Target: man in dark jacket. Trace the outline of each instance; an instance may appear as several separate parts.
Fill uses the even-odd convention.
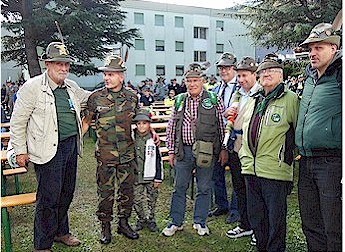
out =
[[[341,88],[342,52],[337,50],[340,45],[340,36],[336,35],[331,24],[322,23],[315,26],[308,37],[300,46],[308,47],[310,63],[306,69],[306,79],[299,112],[298,122],[296,130],[296,141],[301,157],[299,167],[299,200],[303,231],[306,236],[309,251],[342,251],[342,189],[341,182],[342,174],[341,155],[342,149],[341,134],[341,101],[342,95]]]

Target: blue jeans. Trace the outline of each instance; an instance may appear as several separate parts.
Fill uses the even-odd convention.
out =
[[[227,189],[225,175],[225,166],[227,165],[231,166],[230,162],[223,166],[219,163],[221,162],[216,161],[214,164],[212,179],[212,193],[214,193],[214,198],[216,206],[216,208],[218,208],[222,210],[230,210],[230,214],[232,213],[238,215],[238,208],[237,197],[235,191],[236,190],[232,190],[230,205],[228,200]]]
[[[307,240],[308,247],[308,251],[342,251],[342,187],[341,183],[342,173],[342,161],[341,157],[301,157],[299,165],[299,173],[298,190],[300,211],[302,222],[302,228]]]
[[[193,221],[197,224],[205,224],[208,213],[208,207],[210,200],[211,183],[213,166],[212,164],[210,168],[201,168],[195,165],[195,159],[192,154],[192,147],[184,145],[184,158],[180,161],[176,161],[174,168],[175,170],[175,179],[174,190],[172,196],[170,212],[170,216],[172,219],[172,223],[180,227],[183,223],[186,207],[186,193],[189,186],[189,183],[192,177],[192,171],[196,166],[196,171],[197,191],[194,208],[194,216]],[[215,158],[213,158],[214,163]]]
[[[68,234],[69,232],[68,210],[73,198],[73,196],[75,189],[77,169],[77,136],[73,136],[59,142],[56,155],[48,163],[42,164],[34,164],[37,182],[38,181],[36,201],[36,207],[34,225],[34,247],[39,250],[51,248],[55,236],[60,236]]]
[[[227,191],[225,176],[225,167],[220,164],[220,162],[216,161],[214,165],[212,179],[213,189],[215,200],[216,207],[222,210],[226,209],[229,210],[229,205]]]
[[[286,229],[287,207],[287,195],[291,192],[292,186],[292,182],[286,181],[281,181],[257,177],[252,175],[244,175],[247,193],[247,208],[248,218],[257,240],[257,251],[278,252],[284,252],[286,247]]]

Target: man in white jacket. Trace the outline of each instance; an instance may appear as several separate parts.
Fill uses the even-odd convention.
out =
[[[74,81],[67,79],[70,67],[70,63],[76,61],[69,54],[64,44],[57,42],[53,42],[48,45],[45,53],[40,58],[44,61],[47,70],[42,74],[28,80],[19,92],[10,123],[11,125],[10,138],[16,157],[16,161],[19,166],[25,166],[30,160],[34,165],[38,186],[37,185],[36,208],[34,226],[34,243],[35,251],[50,251],[54,241],[63,243],[69,246],[78,246],[81,242],[69,232],[68,210],[74,194],[77,169],[77,155],[81,155],[82,149],[81,119],[80,117],[81,103],[87,101],[89,93],[78,86]]]

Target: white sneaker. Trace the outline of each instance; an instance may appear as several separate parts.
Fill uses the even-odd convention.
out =
[[[257,245],[257,241],[255,236],[253,233],[252,235],[250,244],[253,246],[256,246]]]
[[[204,224],[193,224],[193,228],[197,230],[198,234],[201,236],[209,235],[210,232],[209,231],[208,227]]]
[[[163,229],[162,233],[163,235],[168,237],[172,236],[177,232],[175,231],[179,231],[183,230],[183,226],[181,225],[182,226],[177,226],[173,224],[170,223],[167,227]]]
[[[245,230],[241,228],[238,225],[237,227],[231,230],[229,230],[226,232],[226,236],[230,238],[239,238],[245,236],[249,236],[253,234],[253,230]]]

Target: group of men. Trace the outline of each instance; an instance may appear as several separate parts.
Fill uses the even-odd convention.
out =
[[[176,97],[167,131],[167,145],[169,152],[169,163],[175,170],[175,180],[170,209],[171,222],[163,231],[164,236],[171,236],[182,229],[186,206],[186,191],[194,168],[196,167],[197,191],[194,209],[193,227],[201,237],[211,232],[206,224],[212,187],[214,191],[218,211],[229,211],[224,174],[224,165],[230,165],[233,187],[237,197],[240,218],[238,226],[225,234],[231,238],[255,234],[257,251],[285,251],[287,204],[287,195],[291,192],[293,181],[293,163],[295,142],[300,153],[298,191],[303,233],[307,236],[308,251],[341,251],[342,214],[341,177],[341,79],[342,54],[339,50],[340,37],[335,34],[330,24],[316,25],[302,45],[308,48],[310,63],[307,67],[305,85],[301,101],[283,84],[283,63],[270,54],[257,66],[252,58],[246,56],[237,63],[236,56],[225,52],[216,64],[222,80],[214,92],[203,89],[203,73],[200,64],[191,64],[184,75],[187,92]],[[117,200],[119,222],[117,232],[135,240],[140,236],[127,224],[133,205],[133,178],[135,167],[134,143],[131,134],[131,124],[138,107],[138,97],[123,87],[125,64],[119,56],[107,56],[104,66],[99,68],[104,74],[105,87],[90,94],[67,77],[72,59],[63,43],[53,41],[42,56],[47,70],[42,74],[28,80],[19,92],[11,120],[11,142],[16,155],[17,164],[24,167],[30,160],[34,165],[38,185],[34,229],[34,246],[36,251],[51,251],[53,242],[61,242],[69,246],[77,246],[81,243],[69,230],[68,211],[75,188],[78,154],[82,155],[82,138],[94,118],[98,140],[96,144],[98,208],[97,215],[102,224],[100,243],[107,243],[111,237],[110,223],[113,213],[115,179],[119,184]],[[84,119],[80,118],[81,104],[87,102],[87,107]],[[261,88],[257,82],[257,73],[260,80]]]

